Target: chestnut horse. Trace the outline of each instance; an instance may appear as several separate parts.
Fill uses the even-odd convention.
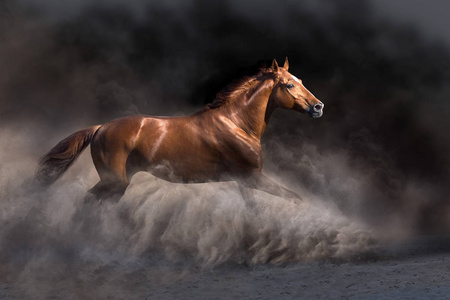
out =
[[[308,113],[311,118],[322,117],[324,104],[305,88],[300,80],[288,72],[289,63],[287,59],[281,68],[274,59],[270,68],[263,68],[255,75],[243,78],[230,87],[229,91],[219,93],[214,101],[205,108],[191,116],[177,117],[130,116],[114,120],[107,123],[82,129],[63,140],[41,158],[36,174],[37,181],[44,185],[49,185],[56,181],[71,165],[85,148],[90,144],[93,162],[101,180],[90,190],[87,199],[96,199],[100,200],[123,195],[132,176],[139,171],[147,171],[156,176],[171,182],[200,182],[233,180],[237,182],[242,193],[255,189],[295,201],[301,200],[300,196],[271,180],[262,173],[262,152],[260,139],[273,111],[279,107]]]

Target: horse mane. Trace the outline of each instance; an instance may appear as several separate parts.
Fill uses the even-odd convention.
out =
[[[273,70],[270,68],[262,67],[258,69],[258,73],[254,75],[248,76],[244,76],[238,79],[233,81],[224,88],[217,93],[213,101],[205,106],[199,113],[213,109],[218,108],[229,102],[248,91],[253,87],[255,82],[260,78],[265,75],[273,74]]]

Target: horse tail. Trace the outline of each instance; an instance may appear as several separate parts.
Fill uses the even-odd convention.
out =
[[[35,179],[41,186],[48,186],[52,184],[66,172],[68,168],[72,165],[82,152],[90,143],[93,137],[101,125],[98,125],[89,127],[76,132],[61,141],[46,154],[40,158],[35,175]]]

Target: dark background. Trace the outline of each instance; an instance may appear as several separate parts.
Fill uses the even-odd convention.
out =
[[[357,216],[376,226],[405,226],[418,233],[450,233],[449,178],[450,155],[449,50],[446,41],[421,19],[415,22],[414,9],[396,12],[396,8],[359,0],[325,1],[168,1],[163,4],[158,1],[96,1],[52,1],[42,4],[38,1],[5,1],[0,1],[0,123],[3,128],[12,128],[33,134],[28,146],[36,149],[36,157],[66,135],[80,128],[129,114],[181,115],[195,112],[213,99],[215,93],[246,69],[260,62],[276,58],[280,63],[289,56],[291,73],[302,79],[306,87],[325,103],[324,116],[316,121],[287,110],[276,112],[263,138],[266,172],[279,175],[279,179],[297,191],[303,190],[336,204],[344,212]],[[393,21],[399,14],[404,21]]]

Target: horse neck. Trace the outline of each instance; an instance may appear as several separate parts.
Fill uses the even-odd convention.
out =
[[[271,77],[264,80],[261,80],[253,87],[248,91],[244,93],[223,107],[221,113],[231,120],[234,123],[248,134],[260,139],[264,131],[267,124],[266,113],[270,96],[274,85],[274,81]]]

